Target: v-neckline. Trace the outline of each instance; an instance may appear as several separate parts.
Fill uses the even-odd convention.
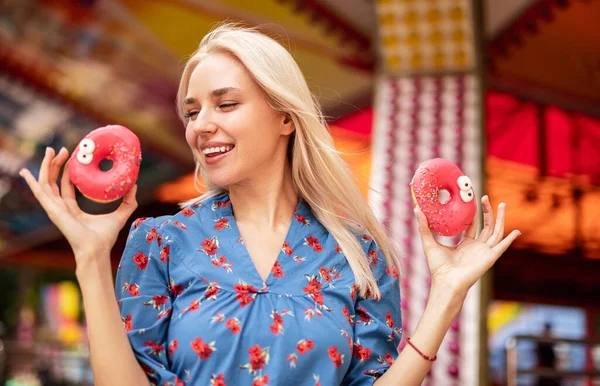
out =
[[[279,250],[276,258],[270,268],[267,276],[264,280],[259,272],[257,267],[244,243],[236,220],[233,214],[233,209],[230,201],[227,209],[227,213],[223,213],[223,215],[229,217],[229,224],[233,233],[235,240],[233,240],[241,258],[247,267],[251,277],[256,283],[261,283],[261,288],[270,287],[276,282],[278,278],[274,276],[273,269],[277,264],[285,271],[285,263],[283,247],[284,243],[292,240],[297,227],[296,216],[299,212],[302,201],[299,197],[296,204],[296,208],[293,214],[285,236]],[[225,192],[226,200],[230,200],[229,195]]]

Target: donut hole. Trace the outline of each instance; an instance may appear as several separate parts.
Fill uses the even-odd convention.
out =
[[[438,192],[438,200],[441,204],[445,204],[449,201],[450,197],[450,194],[448,190],[444,189],[440,189]]]
[[[113,167],[113,162],[111,159],[107,158],[104,159],[99,162],[99,169],[104,172],[106,172],[110,171]]]

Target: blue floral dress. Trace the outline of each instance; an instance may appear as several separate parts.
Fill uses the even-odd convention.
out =
[[[153,385],[210,385],[214,386],[305,385],[370,385],[387,370],[398,354],[397,349],[401,336],[400,294],[397,269],[388,267],[382,254],[369,236],[360,237],[382,294],[380,300],[359,297],[352,271],[341,249],[333,238],[314,216],[306,202],[300,200],[281,250],[266,281],[262,280],[243,243],[233,215],[228,195],[223,193],[171,216],[138,219],[133,223],[116,278],[116,291],[124,326],[136,356]]]

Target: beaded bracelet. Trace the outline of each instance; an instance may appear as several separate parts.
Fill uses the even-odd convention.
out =
[[[407,343],[415,350],[425,359],[432,362],[436,360],[437,359],[437,355],[436,355],[432,358],[428,356],[423,353],[410,341],[410,337],[407,338]]]

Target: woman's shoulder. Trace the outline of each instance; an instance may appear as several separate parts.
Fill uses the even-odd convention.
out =
[[[215,216],[215,213],[225,206],[229,205],[229,200],[227,194],[218,194],[186,206],[182,208],[176,213],[154,217],[141,217],[133,221],[130,231],[131,234],[135,233],[140,229],[144,229],[148,232],[156,233],[169,232],[179,230],[187,231],[191,227],[200,226],[204,223],[212,223],[211,219]]]

